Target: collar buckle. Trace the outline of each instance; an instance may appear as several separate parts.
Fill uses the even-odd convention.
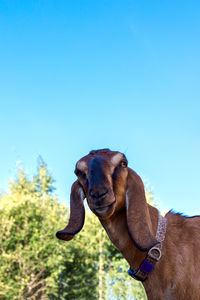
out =
[[[162,255],[161,251],[157,246],[156,248],[155,246],[151,248],[148,253],[148,257],[149,257],[156,261],[159,261]]]

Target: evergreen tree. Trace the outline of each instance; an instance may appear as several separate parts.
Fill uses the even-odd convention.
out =
[[[0,213],[1,217],[0,222],[1,229],[0,240],[0,299],[47,299],[49,294],[57,295],[58,289],[57,284],[58,276],[61,271],[61,267],[58,262],[63,259],[63,245],[55,239],[56,226],[61,226],[62,222],[66,217],[67,213],[66,209],[56,201],[55,196],[52,195],[53,188],[52,183],[52,177],[48,174],[46,164],[40,163],[38,167],[38,172],[32,180],[29,180],[20,167],[16,180],[11,182],[9,193],[4,195],[1,199]]]

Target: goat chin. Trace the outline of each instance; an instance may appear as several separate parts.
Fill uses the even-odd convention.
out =
[[[70,217],[69,222],[65,229],[57,233],[57,237],[64,240],[69,240],[82,229],[84,222],[84,218],[85,214],[83,202],[84,198],[88,198],[88,205],[98,218],[106,231],[112,243],[117,247],[129,264],[132,270],[136,270],[147,255],[148,250],[157,243],[155,238],[158,221],[158,210],[147,203],[143,183],[140,177],[131,169],[127,167],[128,162],[124,154],[106,149],[92,151],[77,162],[75,172],[78,178],[76,182],[72,185],[70,200]],[[162,249],[162,256],[159,262],[155,265],[154,269],[149,275],[147,280],[143,282],[149,300],[177,299],[182,300],[186,299],[195,300],[200,300],[200,276],[198,276],[200,267],[200,216],[187,217],[174,213],[170,211],[166,216],[167,220],[167,229]],[[114,196],[112,200],[107,201],[106,198],[107,193]]]
[[[108,218],[113,214],[114,210],[115,202],[112,203],[106,206],[93,208],[92,210],[94,214],[100,218]]]

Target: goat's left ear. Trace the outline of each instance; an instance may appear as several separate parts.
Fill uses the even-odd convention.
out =
[[[59,231],[56,233],[56,237],[59,239],[68,241],[72,239],[73,239],[74,235],[79,232],[82,228],[84,224],[85,215],[85,211],[83,201],[85,197],[85,195],[82,187],[78,180],[76,181],[75,181],[73,185],[72,184],[70,199],[70,218],[68,224],[63,230]]]
[[[126,205],[127,221],[128,229],[130,237],[134,244],[139,250],[143,251],[147,251],[156,244],[158,243],[154,237],[152,231],[152,224],[147,203],[146,200],[144,187],[143,183],[141,179],[133,170],[129,168],[128,171],[127,183],[126,200]]]

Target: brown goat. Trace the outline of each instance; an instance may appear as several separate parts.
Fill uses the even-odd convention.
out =
[[[129,264],[132,270],[138,269],[147,254],[148,250],[158,243],[155,237],[157,228],[159,211],[146,202],[144,187],[141,178],[131,169],[127,167],[128,162],[125,156],[121,153],[104,149],[102,150],[92,151],[77,162],[75,172],[78,179],[72,186],[70,200],[70,219],[68,225],[64,230],[57,232],[57,237],[67,241],[72,239],[74,235],[80,231],[84,223],[84,208],[83,201],[86,197],[89,206],[92,211],[99,219],[113,244],[117,247]],[[200,299],[200,219],[198,216],[194,217],[185,217],[170,211],[166,214],[167,222],[167,228],[165,238],[162,249],[162,257],[155,265],[154,269],[143,283],[147,295],[150,300],[172,299],[183,300],[187,299],[196,300]]]

